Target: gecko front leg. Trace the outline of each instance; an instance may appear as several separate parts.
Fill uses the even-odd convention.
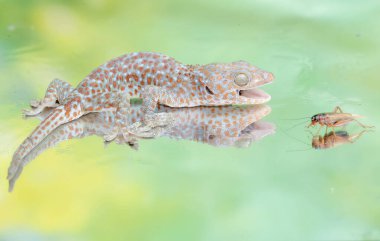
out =
[[[121,133],[123,137],[126,142],[130,139],[129,134],[126,128],[130,125],[128,117],[130,116],[131,112],[130,100],[128,95],[125,91],[120,93],[115,93],[113,99],[112,97],[109,101],[112,106],[114,106],[113,112],[115,116],[115,124],[112,131],[111,131],[103,137],[105,142],[110,142],[117,138],[119,139],[118,137],[120,133]]]
[[[167,90],[163,87],[155,86],[146,86],[142,92],[143,93],[141,96],[143,100],[141,110],[143,114],[143,122],[136,122],[129,126],[126,130],[130,133],[140,137],[149,138],[155,137],[159,135],[166,129],[170,127],[174,123],[174,119],[171,113],[155,113],[158,103],[165,104],[169,98],[170,99],[175,97]]]
[[[94,105],[92,109],[97,110],[101,110],[103,111],[105,107],[112,107],[111,111],[115,114],[115,124],[112,131],[104,135],[104,142],[110,142],[117,139],[117,142],[121,142],[120,137],[126,142],[136,137],[149,138],[154,137],[158,135],[164,130],[163,126],[165,126],[170,122],[168,118],[169,115],[166,113],[161,113],[157,114],[150,110],[150,108],[156,109],[153,107],[149,107],[149,109],[146,105],[144,111],[142,106],[143,117],[145,117],[143,122],[139,122],[131,123],[130,120],[131,110],[130,97],[127,92],[121,92],[112,94],[113,97],[106,99],[103,94],[98,98],[104,100],[100,102],[95,100],[94,98],[94,102],[101,103],[101,106]]]
[[[72,92],[73,88],[70,84],[64,81],[58,79],[54,79],[49,85],[46,91],[44,98],[40,101],[36,100],[31,100],[30,104],[33,109],[28,110],[24,110],[23,113],[26,116],[34,116],[40,113],[47,107],[56,107],[63,103],[64,99]]]

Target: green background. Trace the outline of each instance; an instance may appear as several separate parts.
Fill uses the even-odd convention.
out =
[[[284,119],[306,117],[321,112],[331,111],[338,104],[346,111],[366,116],[364,123],[378,125],[380,118],[379,106],[380,34],[380,1],[299,0],[289,1],[260,0],[210,1],[117,1],[107,0],[63,1],[4,1],[0,2],[0,201],[0,240],[197,240],[213,241],[236,240],[380,240],[380,140],[377,131],[367,133],[355,143],[324,151],[310,150],[310,134],[304,128],[305,124],[288,129],[300,121]],[[55,78],[66,80],[75,85],[97,66],[111,58],[133,51],[151,51],[162,52],[185,63],[200,64],[246,60],[276,75],[275,83],[262,88],[272,95],[272,114],[264,119],[277,124],[277,133],[246,148],[218,148],[200,143],[170,140],[166,138],[140,141],[140,150],[136,152],[125,146],[112,145],[104,150],[101,138],[93,137],[61,143],[55,148],[46,151],[25,169],[12,194],[7,193],[6,171],[16,148],[38,124],[38,120],[22,120],[21,110],[28,107],[29,100],[42,97],[50,81]],[[351,133],[359,132],[361,128],[352,124],[349,129]]]

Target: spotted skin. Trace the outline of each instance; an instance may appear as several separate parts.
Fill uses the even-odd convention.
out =
[[[159,53],[137,52],[124,55],[113,59],[95,69],[74,89],[68,83],[55,79],[49,86],[43,101],[31,101],[32,109],[23,113],[28,117],[39,113],[46,107],[55,107],[54,111],[48,116],[41,123],[19,147],[13,156],[13,160],[21,159],[50,133],[59,126],[92,112],[114,111],[116,115],[120,130],[125,136],[129,133],[145,137],[158,135],[163,126],[171,124],[173,120],[172,116],[160,113],[154,113],[158,103],[168,106],[173,107],[214,106],[237,104],[261,104],[270,100],[270,95],[255,88],[272,81],[274,77],[271,73],[262,70],[243,61],[221,64],[195,65],[186,65],[179,62],[174,59]],[[140,122],[128,123],[128,117],[130,113],[130,97],[138,97],[143,99],[142,109],[143,117]],[[241,85],[242,75],[246,83]],[[116,132],[109,135],[110,139],[115,136]]]
[[[227,106],[211,107],[184,108],[179,111],[173,108],[168,108],[162,107],[166,113],[174,113],[175,119],[174,125],[164,131],[162,135],[170,138],[188,140],[200,142],[220,147],[226,146],[245,147],[249,145],[253,141],[259,139],[255,135],[260,128],[258,127],[267,127],[266,130],[274,131],[274,127],[270,124],[266,125],[262,125],[257,122],[271,112],[271,107],[264,105],[254,105],[256,106],[242,107]],[[262,139],[265,135],[261,135]]]
[[[166,137],[178,140],[187,140],[200,142],[219,147],[225,146],[246,147],[252,143],[262,138],[275,132],[274,124],[258,121],[270,113],[271,109],[267,106],[261,105],[242,107],[227,106],[211,107],[177,108],[164,107],[160,105],[156,112],[165,113],[170,113],[175,117],[175,121],[173,125],[164,127],[159,136]],[[10,185],[10,191],[12,190],[15,182],[21,174],[24,166],[47,149],[53,147],[63,141],[75,138],[82,138],[93,135],[99,136],[103,138],[113,132],[116,124],[117,116],[111,111],[98,113],[91,113],[73,121],[60,126],[53,131],[41,142],[21,159],[13,160],[8,171],[8,177]],[[139,137],[132,134],[125,135],[118,133],[114,140],[117,144],[127,144],[137,150]],[[140,105],[132,105],[129,120],[131,122],[137,122],[142,120],[144,114]],[[46,110],[37,115],[38,119],[44,120],[52,110],[47,108]]]

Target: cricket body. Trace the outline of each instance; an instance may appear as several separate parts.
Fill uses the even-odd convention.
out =
[[[334,108],[333,112],[325,113],[320,113],[315,115],[311,117],[311,122],[308,127],[317,125],[318,124],[320,125],[320,129],[319,128],[318,134],[323,125],[324,126],[326,126],[326,132],[330,126],[333,130],[332,134],[333,133],[335,133],[334,130],[335,127],[339,127],[344,126],[354,121],[362,127],[365,128],[370,128],[373,126],[368,126],[363,124],[357,120],[357,118],[361,118],[362,116],[354,114],[348,113],[344,113],[341,108],[338,106]]]
[[[354,134],[350,134],[346,131],[339,131],[326,133],[324,136],[318,135],[313,136],[312,141],[312,147],[315,149],[328,149],[336,147],[344,144],[353,143],[361,137],[367,130],[362,130],[361,132]]]
[[[271,96],[256,88],[273,81],[274,75],[244,61],[225,63],[218,63],[203,65],[187,65],[163,54],[148,52],[138,52],[127,54],[113,59],[93,70],[75,89],[68,83],[57,79],[52,81],[48,87],[44,98],[40,101],[31,101],[32,109],[24,112],[27,117],[39,114],[46,106],[55,108],[17,149],[13,157],[13,161],[20,160],[57,127],[93,112],[114,111],[116,116],[116,122],[121,128],[117,131],[126,135],[130,133],[139,136],[156,136],[161,127],[169,124],[173,119],[166,113],[154,113],[158,104],[174,107],[213,106],[240,104],[261,104],[270,100]],[[142,110],[144,116],[141,122],[128,123],[128,116],[130,112],[130,100],[133,96],[142,98]],[[108,142],[117,136],[117,132],[105,137]]]

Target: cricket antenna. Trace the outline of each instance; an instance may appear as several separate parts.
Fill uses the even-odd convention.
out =
[[[287,136],[305,145],[309,147],[311,145],[307,143],[302,140],[299,139],[290,135],[280,128],[278,128],[279,130]]]
[[[313,149],[311,146],[310,148],[304,149],[290,150],[286,151],[289,152],[294,152],[307,151]]]
[[[285,130],[288,131],[298,126],[307,122],[308,121],[304,121],[300,122]]]
[[[309,119],[312,117],[304,117],[300,118],[291,118],[279,119],[282,120],[298,120],[305,119]]]

